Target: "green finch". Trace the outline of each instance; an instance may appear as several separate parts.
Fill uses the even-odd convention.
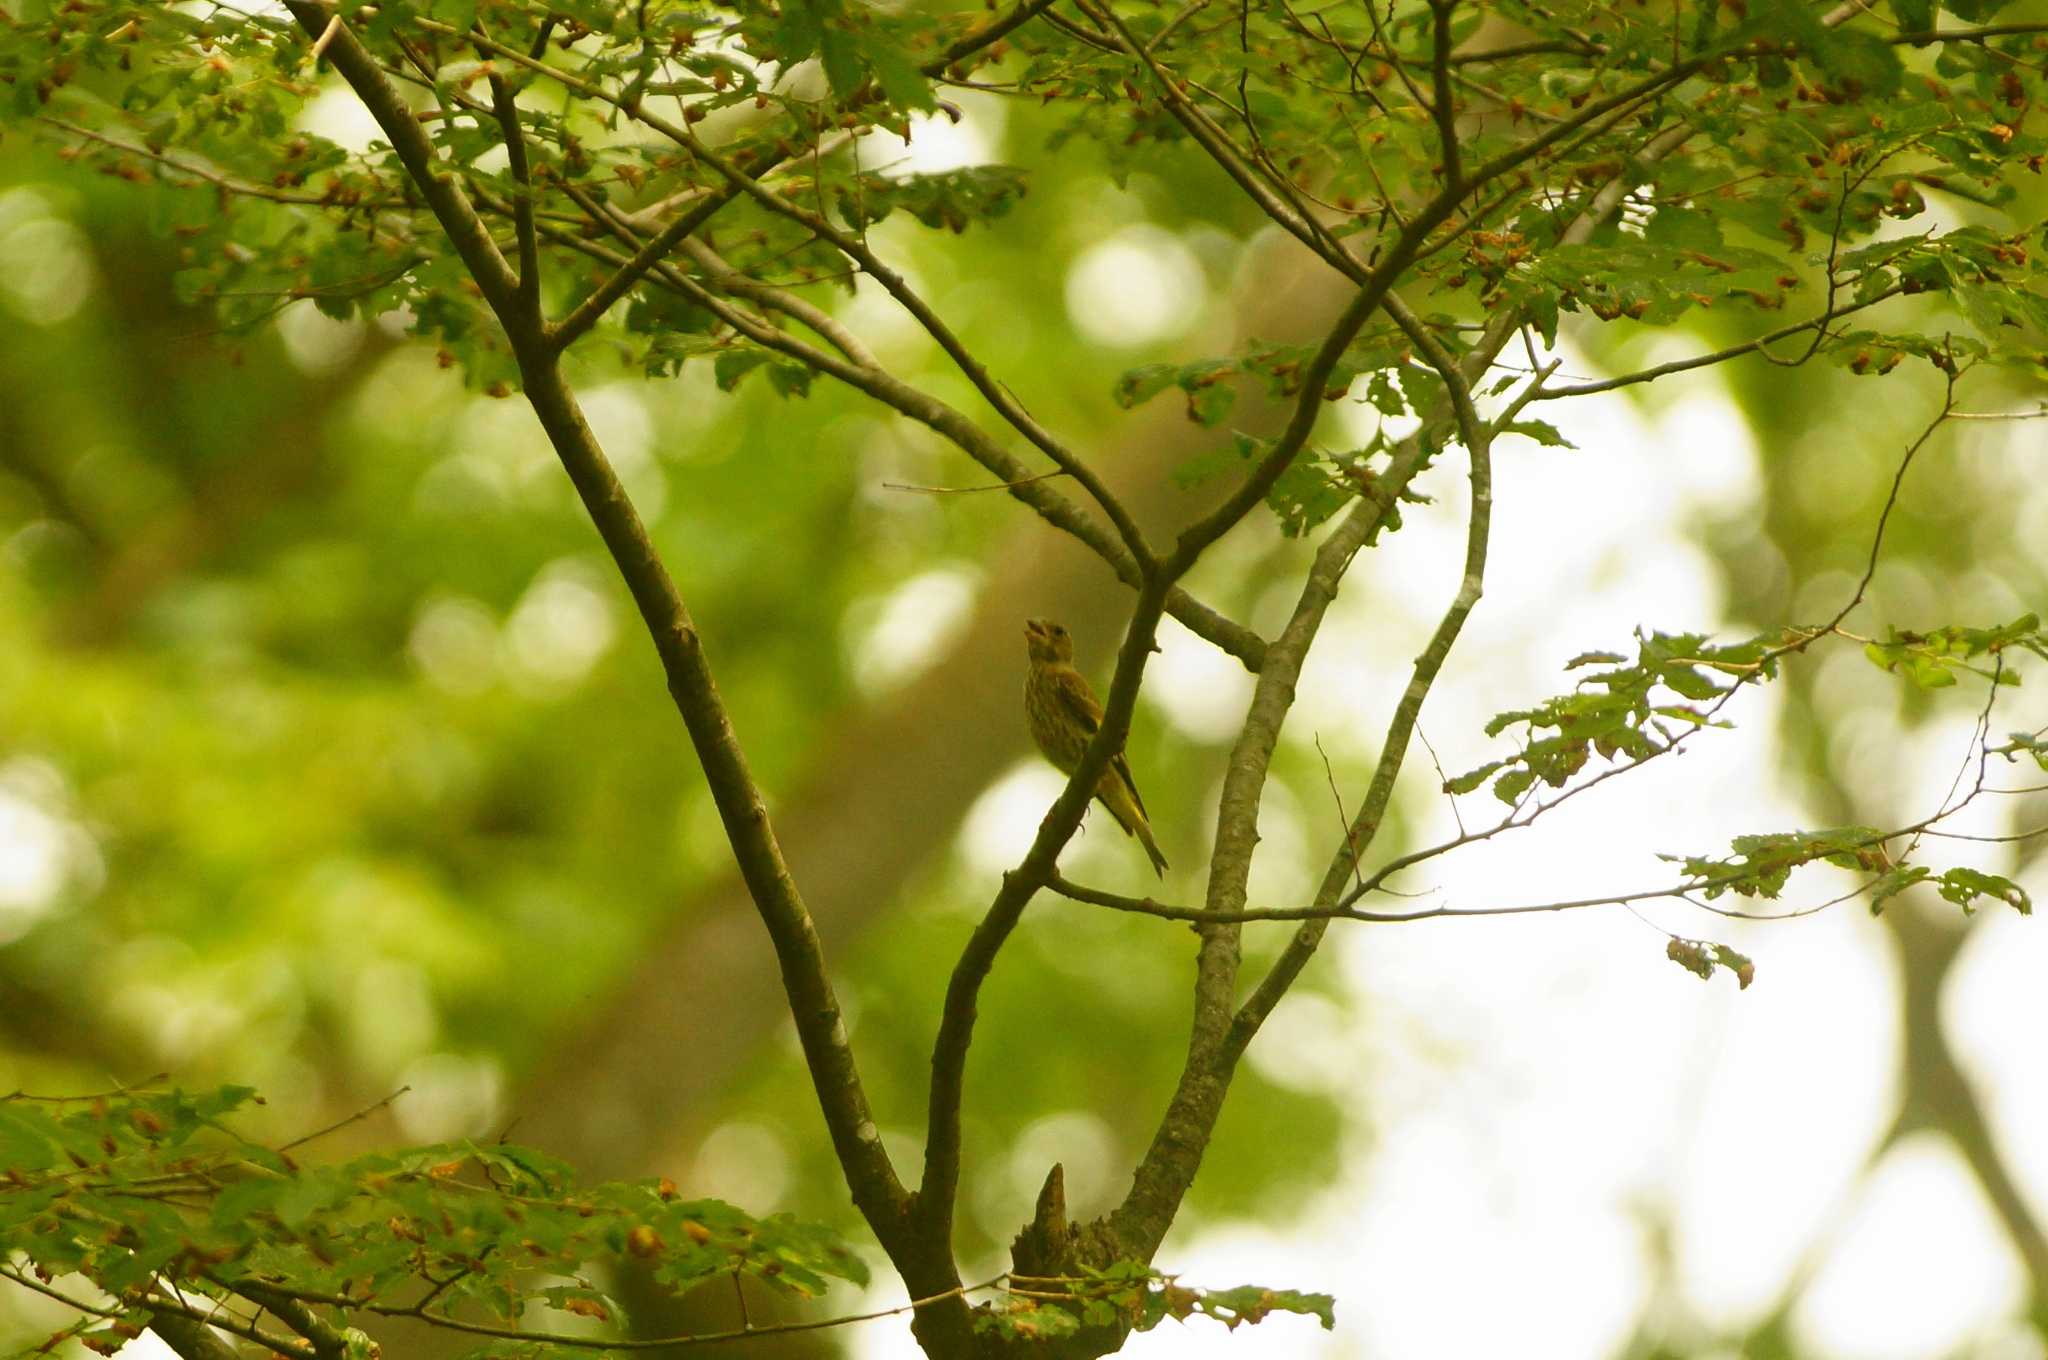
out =
[[[1031,734],[1043,754],[1064,773],[1071,774],[1100,725],[1104,713],[1088,683],[1073,666],[1073,641],[1063,625],[1035,618],[1024,624],[1030,665],[1025,687],[1025,710]],[[1168,864],[1158,847],[1124,752],[1115,753],[1096,784],[1095,796],[1125,830],[1141,842],[1161,878]]]

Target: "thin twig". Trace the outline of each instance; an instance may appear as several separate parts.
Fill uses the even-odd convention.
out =
[[[1319,734],[1314,734],[1313,741],[1324,768],[1328,787],[1336,809],[1339,825],[1350,849],[1353,872],[1359,886],[1363,886],[1362,871],[1359,865],[1359,851],[1330,760],[1321,743]]]
[[[1461,836],[1465,834],[1466,830],[1456,796],[1448,791],[1449,779],[1438,755],[1435,751],[1419,721],[1415,732],[1431,761],[1432,765],[1446,793],[1446,799],[1453,814],[1454,822]]]
[[[412,1088],[408,1085],[397,1089],[373,1104],[334,1122],[278,1146],[275,1151],[284,1153],[324,1137],[365,1119],[390,1105],[400,1097],[410,1092]]]
[[[1007,490],[1045,480],[1068,475],[1064,470],[1054,470],[1014,481],[997,483],[982,486],[956,487],[927,486],[890,482],[880,483],[884,488],[913,493],[939,495],[976,493]]]

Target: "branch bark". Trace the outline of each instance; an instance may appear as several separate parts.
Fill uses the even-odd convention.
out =
[[[1304,923],[1289,954],[1300,960],[1290,971],[1275,965],[1251,1000],[1233,1014],[1242,927],[1237,923],[1203,926],[1189,1053],[1181,1079],[1126,1198],[1106,1221],[1112,1235],[1125,1251],[1147,1261],[1157,1249],[1197,1171],[1245,1046],[1310,956],[1328,920]],[[1353,557],[1382,525],[1388,508],[1427,462],[1426,444],[1417,439],[1404,448],[1380,483],[1380,495],[1358,503],[1320,548],[1289,623],[1272,646],[1230,761],[1220,801],[1206,910],[1243,912],[1263,788],[1302,667]],[[1392,311],[1446,384],[1460,433],[1470,452],[1472,499],[1466,558],[1459,589],[1416,669],[1382,749],[1381,768],[1398,770],[1423,699],[1479,596],[1486,557],[1491,508],[1490,430],[1476,415],[1467,382],[1443,347],[1389,294]],[[1334,857],[1316,896],[1317,907],[1332,907],[1353,871],[1355,838]],[[1353,830],[1368,821],[1364,807]]]
[[[192,1318],[166,1310],[151,1313],[150,1330],[183,1360],[241,1360],[236,1351],[205,1324]]]

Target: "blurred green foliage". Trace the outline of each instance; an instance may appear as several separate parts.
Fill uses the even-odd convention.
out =
[[[160,228],[204,225],[209,196],[76,172],[54,139],[14,127],[0,151],[0,794],[17,833],[0,940],[0,1087],[74,1088],[169,1068],[186,1081],[246,1080],[274,1097],[254,1123],[287,1134],[413,1083],[423,1099],[400,1110],[412,1138],[494,1134],[547,1092],[525,1084],[681,913],[702,905],[728,864],[714,814],[626,598],[524,405],[484,395],[493,376],[468,353],[452,367],[378,323],[337,321],[226,269],[214,283],[250,292],[224,331]],[[878,625],[895,590],[938,572],[967,580],[979,600],[1031,584],[990,575],[1024,514],[999,496],[927,496],[888,485],[974,485],[986,476],[924,432],[824,382],[796,400],[701,362],[643,384],[673,356],[607,334],[577,350],[575,380],[701,626],[756,773],[773,796],[813,779],[847,716],[884,701],[918,658]],[[965,92],[970,154],[1023,167],[1030,192],[992,170],[973,183],[986,219],[958,237],[951,200],[903,184],[857,200],[858,216],[995,372],[1011,376],[1036,415],[1085,447],[1117,449],[1129,406],[1174,385],[1202,426],[1228,414],[1212,356],[1235,345],[1230,307],[1258,287],[1260,218],[1186,147],[1075,138],[1070,111]],[[964,1201],[972,1252],[995,1251],[1015,1228],[1042,1167],[1005,1164],[1021,1133],[1065,1114],[1103,1133],[1105,1178],[1139,1151],[1181,1056],[1189,938],[1179,929],[1049,902],[1036,906],[985,993],[969,1107],[969,1161],[995,1187]],[[1891,364],[1876,338],[1825,371],[1742,363],[1728,378],[1766,449],[1763,503],[1700,529],[1727,571],[1731,614],[1758,627],[1829,612],[1859,569],[1906,413],[1939,403],[1939,375],[1909,364],[1872,400],[1856,375]],[[2042,512],[2008,427],[1962,426],[1937,437],[1942,495],[1903,498],[1871,594],[1872,615],[1906,629],[2011,618],[2043,597]],[[926,864],[835,953],[874,1098],[892,1138],[917,1118],[944,973],[991,883],[957,853]],[[1337,1100],[1263,1079],[1242,1078],[1193,1201],[1195,1223],[1252,1211],[1279,1219],[1320,1183],[1345,1132]],[[1550,323],[1602,365],[1634,368],[1669,338],[1637,320],[1681,323],[1703,347],[1745,339],[1752,322],[1672,288],[1631,243],[1610,241],[1544,276]],[[1077,335],[1063,282],[1091,245],[1136,224],[1168,234],[1195,264],[1196,316],[1181,332],[1129,347]],[[781,1199],[818,1218],[843,1215],[843,1194],[791,1043],[764,1031],[743,1076],[677,1134],[686,1144],[735,1115],[777,1130],[797,1172]],[[1195,828],[1208,816],[1218,749],[1142,708],[1133,740],[1161,824]],[[1225,612],[1270,624],[1272,584],[1304,551],[1265,526],[1202,589]],[[889,361],[908,379],[965,407],[972,393],[926,338],[884,328]],[[1940,695],[1813,694],[1811,664],[1793,660],[1823,734],[1864,703],[1919,717]],[[1314,749],[1293,744],[1278,765],[1298,807],[1325,807],[1325,771]],[[2042,215],[2031,184],[2002,208],[1943,201],[1962,226]],[[692,1034],[648,1033],[649,1065],[689,1062]],[[1457,310],[1478,316],[1495,258],[1479,258]],[[1022,751],[1022,730],[962,731],[959,743]],[[1628,286],[1575,300],[1572,283],[1597,266]],[[918,125],[911,144],[954,136],[944,115]],[[1886,257],[1882,287],[1931,265]],[[1781,286],[1745,255],[1740,286]],[[2023,376],[1978,397],[2034,395]],[[856,51],[842,70],[892,76]],[[1870,219],[1905,206],[1877,194]]]
[[[18,300],[0,346],[0,720],[8,785],[72,833],[63,889],[19,915],[0,962],[0,1085],[58,1089],[160,1071],[258,1084],[273,1098],[256,1122],[281,1134],[380,1097],[402,1082],[445,1084],[446,1110],[416,1115],[421,1135],[488,1131],[477,1119],[518,1120],[506,1094],[727,860],[715,817],[631,608],[523,404],[466,393],[458,376],[376,326],[337,326],[296,303],[280,321],[220,332],[211,314],[171,298],[172,248],[145,228],[155,190],[67,173],[50,145],[10,133],[0,217],[63,231],[60,260],[19,227],[3,247],[14,273],[76,267],[87,281],[74,311],[44,315]],[[706,633],[736,723],[770,795],[800,781],[837,716],[862,703],[863,632],[893,588],[937,569],[989,586],[975,564],[1020,524],[1001,498],[897,493],[882,483],[966,485],[986,479],[959,455],[839,388],[784,402],[757,384],[724,399],[701,368],[648,386],[595,350],[579,374],[597,424]],[[1091,443],[1117,428],[1109,381],[1131,352],[1076,344],[1056,279],[1111,224],[1142,219],[1195,241],[1212,290],[1227,291],[1253,225],[1189,157],[1164,157],[1117,189],[1078,145],[1051,156],[1027,124],[987,149],[1030,166],[1035,191],[971,240],[904,232],[889,242],[994,369],[1019,375],[1039,416]],[[970,1148],[992,1161],[1025,1124],[1066,1109],[1106,1119],[1119,1163],[1142,1148],[1153,1112],[1132,1090],[1164,1092],[1179,1061],[1186,932],[1047,902],[992,982],[979,1048]],[[953,860],[934,866],[840,959],[878,1106],[906,1125],[921,1107],[930,1030],[948,965],[988,884]],[[1195,1208],[1225,1214],[1315,1187],[1341,1123],[1330,1103],[1251,1075]],[[731,1107],[784,1128],[799,1171],[792,1202],[833,1213],[843,1197],[792,1049],[765,1036]],[[1170,820],[1192,831],[1215,754],[1143,710],[1136,736]],[[922,339],[898,338],[905,376],[960,398],[958,378]],[[1250,571],[1205,586],[1223,607],[1249,612],[1264,586]],[[1327,796],[1312,753],[1282,758],[1308,806]],[[1285,1156],[1255,1133],[1256,1156],[1231,1155],[1243,1130],[1287,1129]],[[1001,137],[1011,105],[981,102],[973,126]],[[1022,754],[1022,729],[960,735]],[[989,1242],[1013,1230],[1012,1203],[995,1220],[970,1222]],[[655,1058],[689,1036],[648,1036]]]

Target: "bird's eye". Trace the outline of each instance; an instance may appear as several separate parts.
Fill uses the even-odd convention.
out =
[[[1054,625],[1052,631],[1055,636],[1066,636],[1066,631],[1063,626],[1058,625]]]

